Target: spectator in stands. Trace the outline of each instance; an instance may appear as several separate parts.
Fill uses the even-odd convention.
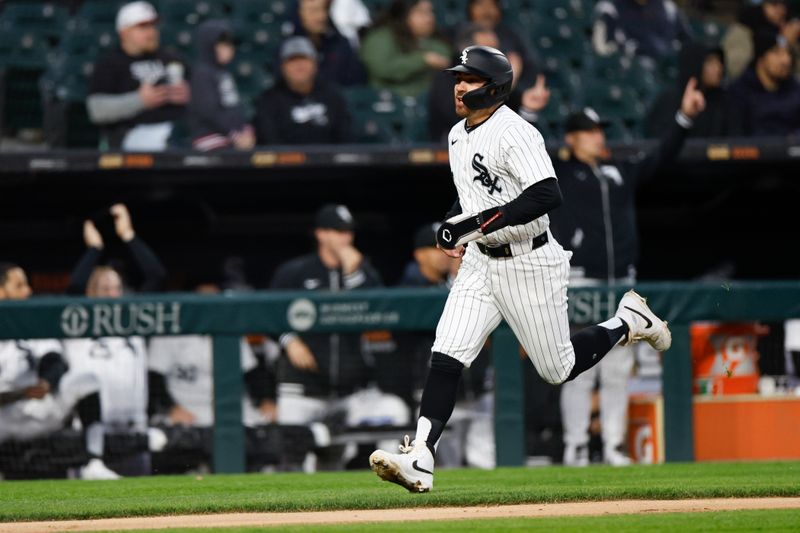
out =
[[[394,0],[373,29],[368,32],[362,43],[361,54],[368,71],[370,84],[378,89],[389,89],[403,96],[420,96],[428,90],[435,71],[447,68],[450,64],[452,51],[450,47],[437,31],[432,2],[428,0]]]
[[[703,94],[706,102],[705,109],[695,120],[688,136],[705,138],[712,137],[734,136],[740,134],[739,115],[725,83],[725,61],[723,51],[719,48],[710,48],[699,42],[685,44],[680,54],[680,71],[677,85],[663,92],[652,106],[646,124],[647,137],[658,137],[669,128],[674,118],[674,110],[678,108],[687,82],[691,78],[698,79],[698,88]]]
[[[773,31],[758,31],[754,37],[755,60],[751,65],[731,86],[731,92],[740,114],[743,133],[749,136],[784,136],[797,133],[800,129],[800,84],[792,74],[792,57],[788,42],[784,36]]]
[[[88,289],[94,296],[119,297],[123,290],[123,282],[117,268],[95,268],[103,254],[105,245],[102,235],[93,220],[85,220],[83,230],[83,234],[86,250],[71,274],[70,281],[67,291],[70,294],[84,294]],[[136,286],[139,292],[153,292],[161,289],[166,276],[165,268],[152,250],[135,232],[128,209],[124,204],[115,204],[97,217],[99,222],[105,223],[108,215],[112,218],[115,232],[128,250],[140,272],[141,280]]]
[[[767,31],[780,32],[786,39],[795,57],[800,54],[800,19],[788,19],[788,8],[785,0],[765,0],[758,5],[744,5],[739,14],[737,21],[728,28],[720,43],[725,53],[726,59],[727,74],[730,79],[737,79],[751,63],[754,57],[754,34],[760,31]],[[795,63],[795,72],[800,74],[800,63]]]
[[[602,0],[596,4],[594,15],[595,19],[592,38],[595,53],[606,56],[618,53],[647,56],[657,60],[672,57],[691,36],[689,27],[684,17],[672,0]]]
[[[77,414],[85,433],[86,450],[91,458],[78,472],[83,479],[117,479],[119,475],[107,467],[103,461],[105,446],[105,428],[101,420],[101,413],[104,403],[100,395],[100,385],[94,375],[68,365],[64,357],[62,344],[55,340],[17,340],[13,341],[0,341],[0,432],[0,443],[10,440],[27,441],[50,435],[65,427],[73,414]],[[33,293],[24,270],[18,266],[7,262],[0,262],[0,300],[27,300]],[[31,465],[45,471],[45,465]]]
[[[186,106],[190,99],[189,85],[184,79],[185,64],[176,54],[162,49],[159,45],[158,15],[152,5],[142,0],[123,5],[117,14],[116,27],[121,45],[98,61],[94,68],[87,101],[87,108],[91,121],[102,127],[105,145],[112,149],[151,151],[165,150],[176,123],[183,117]]]
[[[525,42],[516,30],[503,21],[503,16],[501,0],[469,0],[467,7],[467,24],[475,24],[487,30],[491,30],[496,34],[498,41],[496,48],[500,49],[507,57],[512,66],[514,73],[514,86],[530,87],[534,84],[539,71],[539,59],[534,51]],[[463,49],[466,45],[457,48]]]
[[[451,127],[460,120],[456,114],[453,104],[453,90],[455,79],[451,72],[441,71],[434,76],[428,98],[428,130],[431,141],[445,143]],[[544,85],[544,74],[537,74],[532,85],[527,85],[527,78],[522,80],[511,94],[507,102],[508,106],[527,118],[533,113],[532,109],[540,109],[546,106],[549,92]],[[468,24],[461,27],[456,37],[457,55],[466,47],[474,44],[497,48],[502,46],[495,31],[479,24]],[[456,55],[450,64],[457,63],[461,60]],[[529,120],[535,122],[537,116]],[[542,98],[546,99],[543,103]]]
[[[232,31],[227,22],[216,20],[209,20],[199,26],[196,35],[197,59],[192,67],[191,78],[191,92],[193,96],[188,108],[188,121],[194,149],[207,151],[231,147],[241,150],[251,150],[255,144],[255,135],[253,127],[248,123],[235,80],[226,67],[234,59],[235,51]]]
[[[290,26],[290,35],[307,37],[314,45],[317,52],[319,75],[327,81],[342,86],[361,85],[366,83],[367,79],[366,72],[356,50],[348,39],[340,33],[335,25],[331,23],[329,10],[331,6],[330,0],[298,0],[297,8]]]
[[[311,41],[304,37],[290,37],[282,44],[280,52],[281,76],[275,86],[265,91],[259,98],[256,104],[255,127],[258,145],[291,144],[336,144],[351,140],[351,121],[346,102],[335,87],[331,85],[317,73],[317,53]]]

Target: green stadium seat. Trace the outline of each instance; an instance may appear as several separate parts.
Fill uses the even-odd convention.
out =
[[[454,27],[466,20],[466,0],[440,0],[433,3],[437,26],[440,28],[449,28]]]
[[[705,43],[714,45],[718,44],[727,30],[727,25],[719,21],[708,19],[704,20],[700,19],[691,19],[689,23],[693,31],[695,38]]]
[[[69,18],[67,9],[52,2],[26,1],[14,1],[6,4],[0,19],[0,31],[21,31],[42,36],[57,42],[63,32]]]
[[[260,61],[244,57],[237,56],[233,63],[230,70],[236,81],[237,87],[244,104],[247,109],[251,112],[255,101],[264,90],[273,84],[274,80],[273,76],[266,71]]]
[[[81,5],[75,15],[70,22],[75,28],[88,29],[104,28],[115,30],[115,23],[118,10],[126,2],[119,0],[85,0]]]
[[[235,26],[239,27],[244,26],[272,27],[276,24],[280,24],[288,18],[288,5],[284,2],[266,2],[263,0],[236,0],[231,6],[231,11],[230,16]]]
[[[584,104],[593,108],[605,119],[612,120],[617,119],[624,127],[626,132],[633,131],[639,131],[646,114],[646,106],[633,89],[621,83],[609,83],[596,80],[584,85],[585,92]]]
[[[195,26],[206,20],[214,18],[220,18],[224,16],[219,3],[209,0],[162,0],[160,4],[159,14],[162,24],[162,29],[168,28],[173,26],[186,27]]]
[[[581,78],[579,71],[573,68],[569,60],[555,56],[544,57],[543,68],[543,72],[546,78],[546,82],[549,88],[557,90],[566,98],[574,100],[580,96]]]
[[[355,141],[361,143],[373,143],[404,144],[408,142],[408,120],[406,112],[406,106],[400,97],[387,90],[379,90],[369,87],[352,87],[344,90],[344,95],[353,118]]]
[[[572,68],[579,68],[582,64],[585,54],[588,50],[589,41],[585,36],[581,27],[569,22],[564,22],[548,18],[542,20],[531,30],[530,35],[532,42],[542,57],[546,59],[550,57],[556,57],[563,61],[566,60]]]
[[[275,62],[278,54],[279,47],[283,39],[279,25],[275,24],[271,25],[257,25],[239,26],[235,28],[235,34],[238,45],[236,53],[243,52],[253,59],[256,54],[260,55],[259,61],[263,65],[270,65],[270,70]]]
[[[50,54],[50,50],[46,42],[33,33],[9,29],[9,30],[0,31],[0,67],[13,67],[33,69],[43,69]]]
[[[161,42],[164,46],[171,47],[178,51],[187,61],[191,61],[195,57],[196,53],[194,43],[196,27],[187,25],[165,25],[161,26]]]

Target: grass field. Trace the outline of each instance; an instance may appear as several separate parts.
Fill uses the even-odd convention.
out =
[[[306,474],[184,476],[133,478],[103,482],[66,481],[0,482],[0,522],[226,512],[306,511],[531,503],[625,499],[663,499],[776,496],[800,496],[800,462],[771,462],[767,463],[697,463],[638,466],[621,469],[600,466],[584,469],[555,468],[503,468],[492,471],[466,470],[444,470],[437,472],[434,490],[431,494],[410,494],[396,486],[380,481],[370,471]]]
[[[678,531],[682,533],[716,531],[720,532],[787,531],[797,532],[800,527],[800,510],[774,510],[770,511],[739,511],[696,513],[669,513],[649,515],[631,515],[582,517],[503,519],[415,522],[409,525],[396,523],[378,524],[349,524],[334,526],[314,526],[314,531],[324,533],[346,533],[406,531],[410,528],[428,533],[466,531],[495,532],[514,530],[522,531],[593,532],[637,532]],[[268,532],[295,533],[309,530],[308,525],[287,527],[269,528]],[[208,529],[167,529],[163,530],[147,530],[148,533],[195,533],[208,532]],[[265,528],[226,528],[224,533],[254,533]]]

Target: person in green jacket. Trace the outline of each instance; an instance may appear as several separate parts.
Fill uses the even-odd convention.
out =
[[[366,36],[361,45],[361,55],[368,72],[370,84],[376,88],[392,90],[402,96],[419,96],[428,90],[433,74],[448,67],[452,53],[450,45],[437,32],[432,2],[425,0],[394,0],[376,26]]]

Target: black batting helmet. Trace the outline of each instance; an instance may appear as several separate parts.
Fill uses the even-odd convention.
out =
[[[471,109],[478,109],[487,108],[504,101],[511,92],[513,73],[511,64],[503,53],[493,47],[473,45],[464,49],[460,57],[461,63],[446,70],[455,73],[468,73],[476,75],[487,80],[487,84],[480,88],[467,92],[462,99],[465,105]]]

